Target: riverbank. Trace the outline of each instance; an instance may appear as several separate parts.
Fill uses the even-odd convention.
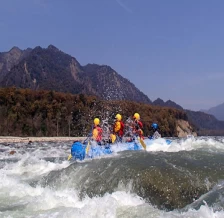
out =
[[[0,143],[15,143],[22,142],[26,143],[33,142],[41,142],[58,141],[71,141],[82,140],[86,138],[87,137],[22,137],[6,136],[0,136]]]

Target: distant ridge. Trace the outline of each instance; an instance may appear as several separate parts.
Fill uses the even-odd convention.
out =
[[[183,110],[183,108],[181,106],[170,100],[169,100],[165,102],[161,99],[159,98],[157,98],[154,102],[153,100],[153,105],[161,106],[166,107],[177,108],[175,109]]]
[[[212,115],[211,112],[207,111],[201,112],[203,111],[196,111],[198,112],[183,109],[181,106],[170,100],[169,100],[165,102],[161,99],[159,98],[154,101],[153,100],[153,105],[157,105],[158,106],[175,108],[181,110],[185,111],[187,115],[188,119],[188,120],[193,127],[197,130],[198,135],[224,135],[224,121],[217,120],[215,116],[216,115]],[[223,110],[221,106],[219,109],[221,108],[220,112],[221,111],[224,111],[224,108]]]
[[[208,110],[200,110],[206,113],[210,114],[216,117],[218,120],[223,121],[224,121],[224,103],[221,104],[211,108]]]

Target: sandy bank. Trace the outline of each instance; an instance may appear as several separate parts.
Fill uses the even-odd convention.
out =
[[[5,143],[22,142],[26,142],[28,143],[30,141],[35,142],[39,141],[37,142],[52,141],[69,141],[82,140],[86,138],[87,137],[21,137],[5,136],[0,136],[0,143]]]

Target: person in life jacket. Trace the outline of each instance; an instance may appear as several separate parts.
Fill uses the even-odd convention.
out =
[[[116,141],[122,142],[122,138],[124,134],[124,123],[122,121],[122,116],[119,114],[118,113],[115,117],[116,120],[113,126],[113,134],[111,134],[111,139],[113,144],[115,140]]]
[[[133,131],[134,135],[136,135],[140,137],[142,139],[144,139],[143,132],[143,125],[141,121],[140,120],[140,115],[137,113],[136,112],[133,116]]]
[[[103,132],[101,127],[100,126],[100,122],[99,118],[95,118],[94,120],[94,124],[92,134],[92,138],[99,144],[101,142],[102,138],[102,132]]]
[[[148,137],[151,139],[156,139],[161,138],[161,134],[159,132],[159,127],[157,123],[152,123],[151,128],[152,136]]]

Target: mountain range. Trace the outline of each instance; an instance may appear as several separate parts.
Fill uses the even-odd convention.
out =
[[[61,51],[53,45],[50,45],[45,49],[38,46],[33,49],[22,50],[14,46],[9,52],[0,53],[0,87],[6,87],[13,86],[23,88],[29,88],[34,90],[38,90],[42,89],[47,90],[52,90],[66,93],[94,95],[108,100],[127,100],[152,104],[151,100],[133,84],[128,80],[123,77],[110,67],[105,65],[89,64],[85,66],[81,66],[79,62],[73,57]]]
[[[224,122],[217,120],[218,119],[223,119],[224,104],[220,105],[205,112],[196,112],[188,110],[184,110],[181,106],[170,100],[165,102],[159,98],[152,102],[147,95],[142,92],[132,83],[128,79],[124,78],[109,66],[105,65],[89,64],[83,66],[73,57],[63,52],[54,46],[50,45],[46,48],[42,48],[38,46],[33,49],[30,48],[22,50],[17,47],[13,47],[9,52],[0,52],[0,87],[9,87],[14,86],[20,88],[26,88],[34,90],[49,90],[67,93],[92,95],[97,96],[105,100],[126,100],[155,105],[161,107],[168,107],[185,111],[191,124],[202,134],[209,134],[213,130],[212,134],[224,134]]]

